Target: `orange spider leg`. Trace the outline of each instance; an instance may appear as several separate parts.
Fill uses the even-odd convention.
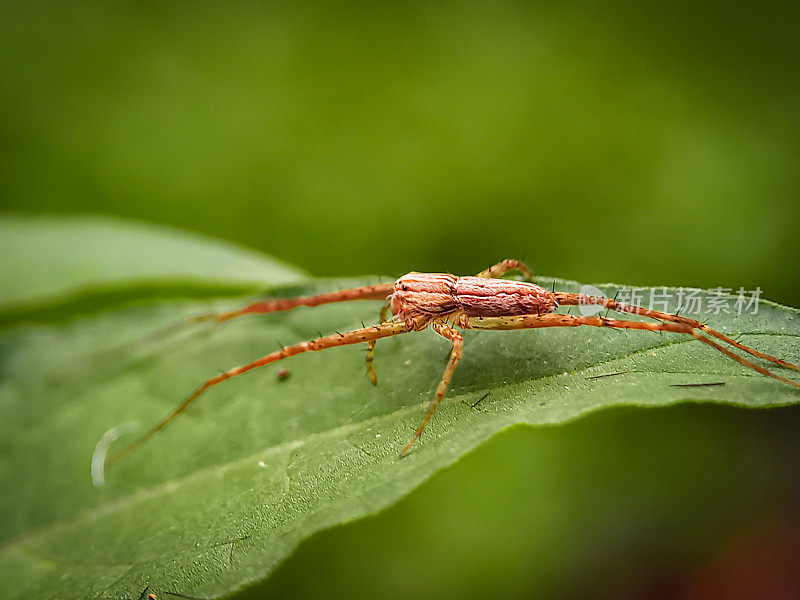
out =
[[[443,398],[445,394],[455,368],[462,355],[463,340],[461,335],[444,321],[433,321],[430,325],[432,329],[442,336],[452,341],[452,347],[449,361],[438,386],[434,397],[431,401],[427,410],[415,432],[412,438],[400,453],[400,457],[403,458],[410,448],[421,435]]]
[[[256,368],[299,354],[310,351],[319,351],[328,348],[365,342],[413,331],[417,325],[400,321],[386,323],[345,333],[330,335],[288,346],[245,365],[238,366],[206,381],[149,431],[108,459],[107,463],[112,464],[118,461],[140,446],[171,422],[175,418],[182,413],[206,390],[218,384]]]
[[[365,286],[328,293],[301,297],[267,299],[255,302],[235,310],[210,313],[191,316],[157,330],[136,341],[134,345],[154,342],[168,337],[180,331],[189,324],[213,321],[222,322],[241,316],[252,314],[264,314],[281,311],[286,311],[300,306],[313,307],[325,304],[353,300],[384,300],[394,290],[394,283]]]
[[[785,378],[775,374],[768,370],[745,359],[697,332],[698,328],[687,323],[670,322],[660,323],[611,319],[596,316],[588,317],[551,313],[544,315],[528,315],[505,317],[473,318],[469,319],[469,327],[476,329],[489,329],[502,330],[553,327],[576,327],[582,325],[626,329],[634,329],[652,331],[664,331],[688,334],[702,342],[715,348],[745,366],[767,376],[800,388],[800,383]]]
[[[394,282],[390,283],[371,285],[310,296],[303,296],[291,298],[284,298],[268,299],[252,303],[240,309],[200,315],[188,318],[186,322],[196,322],[214,320],[221,322],[237,317],[252,314],[265,314],[280,311],[290,310],[300,306],[313,307],[325,304],[353,300],[383,300],[394,291]]]
[[[702,331],[754,356],[788,368],[800,371],[800,366],[755,350],[715,330],[708,327],[702,322],[677,315],[652,310],[632,305],[618,303],[614,300],[609,298],[567,293],[555,293],[556,300],[562,305],[597,304],[618,312],[637,314],[664,321],[676,323],[681,323]]]
[[[374,349],[376,344],[376,340],[371,340],[367,343],[366,362],[366,370],[369,379],[373,385],[377,386],[377,375],[374,364]],[[387,300],[382,307],[380,311],[380,323],[386,323],[389,319],[390,302]]]
[[[521,261],[506,259],[477,274],[476,277],[487,278],[498,278],[510,271],[515,270],[523,274],[526,279],[533,279],[533,274],[529,267]]]

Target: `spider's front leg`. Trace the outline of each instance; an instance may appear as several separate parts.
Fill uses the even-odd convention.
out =
[[[394,283],[364,286],[327,293],[289,298],[274,298],[257,301],[235,310],[208,313],[192,316],[152,332],[133,344],[149,343],[160,340],[180,331],[186,326],[194,323],[213,322],[224,322],[238,317],[255,314],[265,314],[293,309],[300,306],[311,307],[332,303],[355,300],[385,300],[393,291]]]
[[[385,337],[406,333],[422,326],[421,324],[399,321],[385,323],[348,332],[326,336],[288,346],[260,358],[250,363],[232,368],[206,381],[150,430],[108,459],[107,464],[115,463],[144,443],[182,413],[198,398],[208,389],[232,378],[243,374],[251,370],[309,351],[318,351],[334,347],[367,342]]]
[[[239,309],[228,311],[199,315],[189,318],[188,322],[211,321],[217,321],[222,322],[238,317],[251,314],[265,314],[274,312],[290,310],[300,306],[313,307],[325,304],[355,300],[383,300],[392,293],[394,287],[393,283],[371,285],[315,295],[290,298],[283,298],[267,299],[249,304]]]
[[[374,364],[374,349],[376,344],[376,340],[371,340],[367,343],[366,360],[366,370],[369,379],[373,385],[377,386],[377,375]],[[381,324],[388,322],[389,318],[390,303],[388,299],[381,308],[379,316]]]
[[[434,397],[431,401],[427,410],[415,432],[412,438],[400,453],[400,458],[404,457],[410,448],[421,435],[443,398],[446,392],[453,373],[456,366],[462,355],[463,340],[459,332],[453,328],[444,321],[433,321],[430,325],[432,329],[442,336],[452,341],[452,347],[449,360],[437,389]]]

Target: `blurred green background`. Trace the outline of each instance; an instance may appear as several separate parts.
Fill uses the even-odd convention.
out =
[[[413,269],[472,274],[505,257],[525,258],[539,274],[592,282],[761,289],[765,298],[800,305],[800,4],[764,2],[751,6],[722,3],[405,3],[3,2],[0,6],[0,205],[4,211],[111,214],[172,225],[249,245],[320,275],[398,275]],[[514,430],[490,442],[385,514],[317,536],[283,567],[268,591],[325,589],[333,581],[302,580],[334,554],[338,582],[355,595],[366,572],[382,574],[364,594],[428,596],[430,591],[480,594],[494,587],[521,598],[539,590],[607,589],[600,581],[669,581],[654,589],[678,590],[728,542],[762,518],[750,511],[774,491],[791,510],[766,506],[767,519],[796,523],[796,483],[778,463],[797,461],[796,409],[774,417],[708,408],[636,411],[551,430]],[[641,470],[624,468],[625,452],[575,474],[575,486],[545,486],[524,469],[509,487],[505,473],[524,459],[542,467],[534,452],[550,443],[545,472],[566,464],[558,456],[582,456],[589,439],[623,439],[648,426],[659,430],[658,452],[673,476],[642,481]],[[515,538],[541,505],[578,507],[568,535],[548,530],[554,551],[571,559],[549,562]],[[620,506],[620,488],[645,507],[676,499],[658,511],[608,510],[574,499],[584,493],[583,477],[627,472],[615,486],[598,486],[599,505]],[[683,476],[695,462],[682,430],[713,431],[703,455],[719,457],[712,477]],[[688,535],[705,513],[708,499],[722,496],[722,525]],[[763,459],[760,469],[744,469],[725,449],[749,447]],[[399,541],[400,556],[386,538],[410,524],[412,532],[425,522],[427,535]],[[498,527],[473,526],[491,505]],[[731,487],[754,490],[747,501],[729,493]],[[625,579],[620,563],[638,556]],[[575,524],[594,522],[586,538]],[[474,497],[451,497],[449,489]]]

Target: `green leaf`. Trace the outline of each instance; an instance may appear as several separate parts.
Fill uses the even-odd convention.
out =
[[[160,295],[191,295],[254,290],[269,285],[285,285],[307,279],[301,271],[262,254],[221,241],[160,226],[148,225],[107,217],[41,217],[4,215],[0,220],[0,321],[8,321],[21,316],[28,318],[56,308],[89,306],[93,308],[122,300]]]
[[[4,452],[0,453],[0,580],[7,598],[137,598],[146,585],[157,595],[171,591],[201,598],[222,596],[267,576],[301,541],[317,531],[383,509],[495,433],[518,423],[561,423],[602,408],[616,405],[661,406],[690,401],[758,407],[798,404],[800,390],[762,376],[684,335],[587,328],[500,332],[465,332],[465,353],[445,399],[423,437],[404,460],[396,458],[420,419],[444,368],[449,344],[429,331],[380,340],[375,351],[380,386],[373,388],[364,375],[363,348],[354,346],[307,354],[247,374],[210,390],[191,409],[135,453],[106,473],[106,486],[93,488],[89,472],[93,447],[110,427],[137,420],[141,431],[156,422],[202,381],[226,368],[249,361],[284,344],[377,321],[378,303],[348,303],[189,327],[170,337],[139,339],[186,316],[239,305],[249,299],[239,296],[223,300],[159,299],[45,323],[15,325],[0,332],[0,419]],[[710,325],[762,351],[800,363],[800,312],[763,301],[756,315],[712,315]],[[271,290],[277,295],[330,291],[375,280],[317,280],[301,287]],[[69,249],[60,258],[62,287],[40,296],[54,298],[69,288]],[[555,280],[558,290],[579,290],[579,283]],[[721,386],[684,388],[672,384],[722,382]],[[291,370],[287,380],[275,377],[279,368]],[[599,285],[611,297],[619,286]],[[76,266],[88,253],[76,253]]]

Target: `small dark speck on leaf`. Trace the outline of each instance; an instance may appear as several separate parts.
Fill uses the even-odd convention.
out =
[[[597,379],[601,378],[614,376],[624,374],[628,372],[623,371],[622,372],[618,372],[603,374],[588,377],[588,379]]]
[[[490,395],[490,392],[487,392],[474,403],[470,405],[470,408],[474,408],[481,402]]]

